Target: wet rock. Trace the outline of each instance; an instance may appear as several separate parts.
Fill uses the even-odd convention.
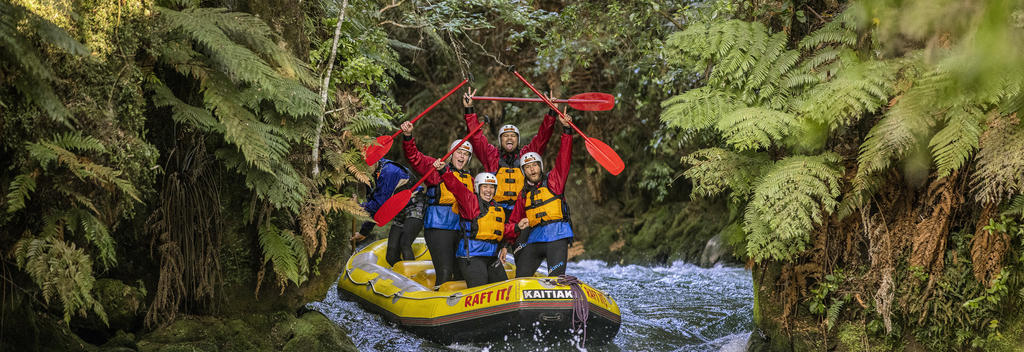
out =
[[[701,255],[699,265],[703,267],[711,267],[718,263],[723,259],[729,255],[729,249],[723,242],[722,234],[720,233],[713,237],[706,243]]]

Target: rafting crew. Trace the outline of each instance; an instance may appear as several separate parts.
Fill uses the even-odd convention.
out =
[[[473,189],[464,186],[461,182],[444,162],[436,160],[434,165],[448,189],[452,191],[457,201],[460,219],[459,229],[460,237],[456,251],[459,267],[468,288],[508,280],[507,274],[504,269],[504,256],[507,250],[499,245],[505,229],[506,211],[493,199],[499,183],[494,174],[483,172],[475,175]]]
[[[402,260],[415,260],[412,244],[423,226],[425,199],[422,185],[415,190],[410,201],[393,219],[389,231],[386,255],[387,262],[392,265]],[[376,162],[374,169],[374,186],[367,185],[368,200],[360,205],[372,216],[376,213],[384,202],[395,193],[411,187],[410,179],[411,173],[406,167],[396,162],[386,159],[382,159]],[[357,243],[365,240],[375,226],[373,222],[367,221],[362,224],[359,231],[353,234],[351,241]]]
[[[557,276],[565,273],[569,247],[574,236],[569,214],[569,210],[564,197],[564,193],[572,156],[573,130],[568,126],[572,118],[565,114],[565,119],[558,117],[563,127],[558,155],[552,170],[545,175],[543,162],[540,154],[533,152],[524,153],[518,162],[526,179],[525,186],[518,197],[506,224],[505,239],[507,246],[512,246],[516,262],[516,277],[532,277],[542,261],[546,261],[548,266],[548,276]]]
[[[516,126],[509,124],[502,126],[498,133],[498,148],[490,144],[483,133],[478,133],[469,138],[475,154],[477,158],[481,163],[485,172],[493,173],[496,177],[498,185],[493,199],[510,212],[525,182],[525,178],[518,161],[522,155],[531,152],[541,152],[545,149],[552,134],[557,112],[552,110],[545,115],[537,133],[528,144],[520,148],[520,131]],[[467,130],[471,130],[480,123],[474,109],[473,100],[476,90],[469,88],[463,96],[463,103],[465,110],[465,119]],[[557,99],[549,93],[548,98],[553,101]]]
[[[456,272],[455,251],[460,237],[458,232],[460,219],[458,206],[454,195],[442,181],[440,175],[436,173],[433,165],[436,159],[425,155],[419,151],[412,135],[414,125],[407,121],[401,125],[403,136],[403,148],[406,158],[416,172],[427,176],[424,183],[428,186],[425,196],[426,201],[424,226],[424,239],[429,250],[435,271],[435,289],[445,282],[456,279],[461,273]],[[472,192],[473,180],[471,173],[466,169],[474,151],[470,143],[460,143],[462,140],[454,140],[449,149],[458,147],[447,162],[455,178]]]

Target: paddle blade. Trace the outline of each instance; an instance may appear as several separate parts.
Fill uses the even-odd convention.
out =
[[[407,189],[399,192],[390,197],[378,210],[373,217],[376,222],[378,227],[382,227],[392,220],[409,202],[412,194],[411,190]]]
[[[585,141],[586,148],[591,155],[598,163],[613,175],[619,175],[624,169],[624,164],[618,154],[607,145],[599,140],[592,138],[586,138]]]
[[[381,136],[376,139],[377,144],[367,147],[365,153],[365,161],[368,166],[371,166],[382,158],[390,151],[393,141],[393,137],[389,135]]]
[[[590,93],[584,93],[573,96],[569,99],[569,106],[576,110],[585,111],[608,111],[613,109],[616,101],[612,95],[605,93],[592,92]],[[588,102],[575,102],[572,100],[585,100]]]

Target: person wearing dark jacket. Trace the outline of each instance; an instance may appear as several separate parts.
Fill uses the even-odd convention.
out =
[[[412,244],[423,226],[425,199],[421,186],[415,191],[411,200],[395,217],[391,222],[388,238],[386,257],[387,261],[391,266],[401,260],[415,260],[412,248]],[[376,213],[386,200],[397,192],[408,188],[412,185],[410,181],[411,173],[407,168],[393,161],[386,159],[382,159],[376,163],[374,174],[375,185],[367,190],[368,200],[360,205],[372,216]],[[359,242],[370,234],[375,224],[368,221],[363,223],[359,231],[353,235],[353,240]]]
[[[452,280],[461,275],[456,275],[455,251],[458,241],[459,209],[453,194],[442,181],[440,175],[436,173],[433,164],[436,159],[425,155],[418,150],[415,140],[412,136],[413,126],[409,121],[401,125],[403,132],[403,148],[406,158],[418,174],[428,175],[423,183],[427,185],[424,230],[424,236],[435,270],[435,289],[445,282]],[[472,189],[472,177],[466,167],[472,156],[471,143],[462,143],[458,150],[454,152],[448,162],[453,173],[465,187]],[[455,140],[448,149],[458,146],[462,140]]]
[[[508,279],[503,266],[504,257],[499,258],[499,245],[504,233],[506,215],[505,211],[493,198],[498,182],[493,174],[484,172],[475,176],[474,183],[475,193],[460,182],[451,171],[446,170],[445,164],[441,161],[435,161],[434,166],[439,172],[444,183],[453,193],[458,203],[460,220],[459,229],[460,237],[456,253],[460,270],[466,282],[467,287],[475,287]]]
[[[519,160],[522,155],[531,152],[542,153],[545,149],[552,134],[557,112],[551,110],[545,116],[537,133],[527,145],[520,147],[520,132],[516,126],[509,124],[504,125],[499,129],[498,141],[499,147],[490,144],[483,133],[478,133],[469,138],[476,156],[483,166],[484,171],[495,174],[498,184],[494,199],[510,212],[525,182],[525,177],[520,169]],[[463,104],[465,108],[465,119],[468,130],[472,130],[480,123],[474,110],[472,97],[476,94],[473,89],[463,95]],[[552,96],[548,97],[552,100],[556,99]]]
[[[554,167],[547,175],[543,174],[544,166],[539,154],[532,152],[523,154],[519,161],[526,179],[526,184],[516,201],[505,229],[505,240],[507,245],[514,246],[513,252],[516,259],[516,277],[532,277],[543,261],[547,260],[549,276],[557,276],[565,273],[569,246],[574,236],[573,229],[570,222],[569,209],[565,201],[564,192],[571,160],[572,148],[572,130],[568,126],[569,121],[560,119],[563,127],[558,155]],[[518,238],[525,233],[527,238]]]

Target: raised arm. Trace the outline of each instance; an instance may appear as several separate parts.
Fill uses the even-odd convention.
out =
[[[545,115],[536,135],[531,140],[528,144],[521,149],[520,155],[531,152],[535,152],[543,155],[545,149],[553,132],[557,113],[551,110]]]
[[[552,193],[559,194],[563,194],[570,166],[572,154],[572,145],[573,137],[570,131],[563,130],[559,152],[553,168],[548,175],[548,186]]]
[[[496,172],[498,168],[499,151],[496,147],[490,144],[483,132],[477,132],[468,139],[473,148],[474,153],[481,162],[486,172]],[[475,95],[475,90],[470,89],[463,95],[463,104],[465,108],[465,113],[464,117],[468,131],[474,130],[481,122],[478,121],[478,117],[474,110],[472,97]]]
[[[403,150],[406,158],[409,162],[415,172],[422,176],[429,174],[434,170],[432,166],[435,159],[424,154],[419,151],[416,145],[414,137],[408,136],[403,136]],[[441,180],[436,173],[434,173],[426,178],[425,183],[432,186],[440,184]]]

